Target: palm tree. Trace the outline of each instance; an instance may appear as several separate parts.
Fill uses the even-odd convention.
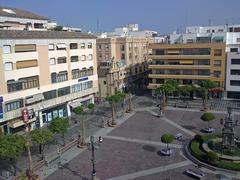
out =
[[[125,94],[121,92],[117,91],[119,92],[116,92],[116,94],[106,97],[106,100],[110,103],[112,110],[112,122],[111,126],[113,127],[117,125],[115,121],[115,116],[116,112],[115,111],[115,107],[116,103],[118,103],[122,101],[125,97]]]
[[[208,109],[207,105],[208,101],[209,90],[216,87],[216,85],[213,81],[209,80],[206,80],[201,82],[199,90],[200,90],[203,102],[203,111],[207,111]]]
[[[166,107],[167,105],[168,95],[171,94],[172,94],[177,91],[178,86],[178,82],[175,80],[168,80],[168,81],[156,89],[155,92],[157,95],[162,94],[163,100],[163,107]]]
[[[177,88],[179,89],[177,89],[180,95],[180,99],[182,96],[183,100],[186,100],[186,97],[189,96],[190,96],[190,94],[193,90],[194,89],[192,85],[182,85]]]
[[[78,107],[74,109],[74,112],[79,115],[81,116],[81,122],[80,129],[81,135],[79,134],[80,137],[79,137],[78,143],[78,147],[81,148],[85,147],[86,143],[85,142],[85,133],[84,118],[84,114],[85,114],[83,106],[78,106]],[[81,137],[81,140],[80,138]]]

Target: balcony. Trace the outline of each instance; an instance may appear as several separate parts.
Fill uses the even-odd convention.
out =
[[[212,57],[209,55],[148,55],[148,58],[151,59],[209,59]]]
[[[149,65],[149,69],[210,69],[210,65]]]
[[[95,93],[98,91],[98,87],[94,87],[89,89],[88,89],[78,92],[69,94],[64,96],[58,97],[57,98],[41,102],[27,107],[29,109],[34,109],[35,112],[40,110],[49,108],[56,105],[66,103],[66,102],[74,100],[79,98],[85,96]],[[20,117],[22,116],[22,109],[18,109],[16,110],[4,113],[5,122],[7,120],[8,120]]]
[[[154,78],[169,79],[185,79],[200,80],[207,80],[211,78],[211,76],[209,75],[204,76],[206,75],[183,75],[167,74],[149,74],[148,77],[150,78]]]

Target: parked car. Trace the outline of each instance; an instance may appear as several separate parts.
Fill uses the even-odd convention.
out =
[[[200,179],[204,177],[206,175],[204,173],[199,170],[189,169],[188,168],[185,172],[189,175],[196,178]]]
[[[173,154],[173,150],[171,149],[164,149],[160,150],[160,153],[165,156],[169,156]]]
[[[208,133],[213,133],[214,132],[214,128],[210,127],[206,127],[208,128],[203,128],[202,131]]]
[[[179,133],[177,133],[174,137],[174,139],[178,140],[182,140],[183,136],[183,134]]]

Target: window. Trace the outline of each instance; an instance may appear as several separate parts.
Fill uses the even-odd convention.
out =
[[[108,60],[109,60],[109,54],[105,54],[105,59]]]
[[[220,78],[221,74],[221,71],[214,71],[213,75],[215,76],[213,77]]]
[[[236,38],[236,42],[240,42],[240,38]]]
[[[74,93],[78,92],[82,90],[82,84],[80,82],[79,84],[73,85],[72,88],[72,93]]]
[[[240,81],[238,80],[230,80],[230,85],[233,86],[240,86]]]
[[[21,69],[33,67],[37,67],[38,65],[38,61],[36,60],[28,60],[24,61],[17,61],[16,64],[16,69]]]
[[[34,23],[34,28],[39,29],[43,29],[44,28],[43,23]]]
[[[70,86],[66,87],[58,89],[58,97],[64,96],[65,95],[70,94]]]
[[[240,75],[240,70],[236,69],[232,69],[231,71],[231,75]]]
[[[214,56],[221,56],[222,54],[222,50],[220,49],[214,49]]]
[[[85,61],[86,60],[86,56],[84,55],[81,56],[81,61]]]
[[[109,51],[109,45],[107,43],[105,46],[105,51]]]
[[[91,54],[88,55],[88,60],[93,60],[93,55]]]
[[[120,50],[123,51],[125,50],[125,46],[123,45],[124,44],[120,45]]]
[[[68,75],[67,71],[63,71],[59,72],[59,74],[57,76],[57,82],[61,82],[69,80],[68,79]]]
[[[48,50],[51,50],[49,51],[54,50],[54,44],[49,44],[48,46]]]
[[[4,67],[5,71],[9,71],[13,70],[13,63],[11,62],[5,62]]]
[[[230,48],[230,52],[238,52],[238,48]]]
[[[66,63],[66,57],[59,57],[57,60],[58,64]]]
[[[58,74],[56,73],[51,73],[51,81],[52,83],[56,83],[66,81],[68,80],[68,75],[67,71],[64,71],[60,72]]]
[[[51,81],[52,83],[56,83],[57,81],[57,73],[51,73]]]
[[[129,59],[132,59],[132,53],[129,53]]]
[[[44,100],[48,100],[53,99],[57,97],[57,91],[55,90],[50,90],[52,91],[48,91],[43,93],[44,99]]]
[[[3,48],[3,54],[10,54],[11,52],[11,46],[9,45],[4,45]]]
[[[221,66],[221,60],[214,60],[214,66],[218,67]]]
[[[231,64],[234,65],[240,65],[240,59],[231,59]]]
[[[125,60],[125,54],[123,52],[121,55],[121,59],[124,60]]]
[[[78,69],[73,69],[72,72],[72,79],[76,79],[80,77],[81,77],[80,70]]]
[[[92,49],[92,43],[88,43],[88,49]]]
[[[85,49],[85,43],[81,43],[81,49]]]
[[[100,59],[98,60],[102,60],[102,54],[99,54],[98,58]]]
[[[240,32],[240,28],[239,27],[235,27],[234,30],[234,32]]]
[[[56,59],[54,58],[50,58],[49,61],[50,66],[51,65],[55,65],[56,63]]]
[[[78,62],[78,56],[72,56],[70,57],[71,61],[72,62]]]
[[[57,50],[66,50],[67,47],[65,43],[60,43],[55,46],[57,46]]]
[[[23,44],[19,45],[15,45],[15,53],[26,52],[32,52],[36,51],[36,45],[34,44]]]
[[[11,102],[6,102],[5,105],[5,111],[7,112],[15,110],[23,107],[23,99],[17,99],[19,100],[15,100]]]
[[[78,44],[76,43],[70,43],[70,49],[78,49]]]
[[[12,80],[8,80],[7,83],[8,92],[12,92],[21,90],[28,89],[32,88],[39,87],[39,78],[38,76],[34,76],[32,77],[28,77],[19,79],[18,81]]]
[[[102,45],[100,43],[98,46],[98,50],[101,50],[102,49]]]

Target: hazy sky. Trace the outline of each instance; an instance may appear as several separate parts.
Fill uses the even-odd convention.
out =
[[[58,24],[80,27],[85,31],[96,31],[98,26],[100,31],[112,31],[114,27],[132,23],[138,23],[141,29],[148,29],[155,30],[161,33],[173,32],[175,30],[183,30],[186,25],[208,25],[210,18],[213,25],[224,24],[228,23],[231,24],[240,24],[240,15],[239,10],[240,4],[240,0],[0,0],[0,5],[2,6],[15,7],[25,9],[47,17],[58,22]]]

